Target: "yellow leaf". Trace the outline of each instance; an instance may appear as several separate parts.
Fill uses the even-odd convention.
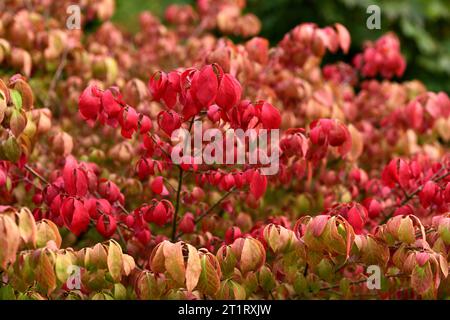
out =
[[[107,259],[108,271],[110,272],[111,276],[114,281],[118,282],[122,279],[121,278],[123,263],[123,256],[122,249],[118,243],[114,240],[110,240],[109,243],[108,254]]]
[[[361,133],[351,124],[348,127],[351,136],[352,144],[350,152],[347,154],[347,158],[351,161],[353,162],[357,160],[361,155],[363,151],[364,145],[363,137]]]
[[[166,244],[169,243],[170,245],[170,242],[166,240],[164,241],[159,243],[153,250],[151,254],[150,261],[150,267],[153,272],[158,273],[162,273],[165,271],[164,258],[164,253],[163,249]]]
[[[125,254],[123,254],[123,267],[124,273],[126,276],[130,275],[131,271],[132,271],[135,269],[136,265],[133,257],[129,255]]]
[[[59,231],[57,227],[52,221],[45,219],[43,219],[37,223],[37,232],[36,243],[37,247],[41,248],[46,246],[48,241],[53,240],[58,248],[60,248],[62,241],[62,239],[59,233]]]
[[[98,269],[102,269],[107,268],[107,253],[104,245],[100,243],[98,243],[92,248],[87,248],[85,254],[84,261],[86,268],[91,269],[93,268]]]
[[[263,265],[265,261],[265,252],[258,240],[250,238],[245,239],[242,251],[240,263],[240,269],[242,272],[244,274],[250,271],[255,271]]]
[[[69,252],[65,252],[56,254],[55,269],[57,279],[62,283],[66,282],[69,276],[68,269],[69,271],[69,266],[73,265],[75,261],[75,258],[73,254]]]
[[[36,225],[34,218],[32,214],[28,208],[22,208],[19,213],[19,225],[20,235],[24,242],[28,244],[32,244],[33,247],[37,246],[36,245],[37,228]]]

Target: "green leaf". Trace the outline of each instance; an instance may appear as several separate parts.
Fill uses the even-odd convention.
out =
[[[127,291],[125,287],[122,284],[118,283],[114,285],[114,299],[119,300],[125,300],[127,297]]]
[[[14,289],[9,285],[7,285],[3,287],[0,287],[0,300],[16,300],[16,295],[15,297]]]
[[[56,255],[55,270],[57,278],[61,283],[65,283],[67,280],[69,276],[68,269],[69,271],[69,266],[73,265],[73,261],[72,256],[68,253],[66,253],[60,254],[59,253]]]
[[[202,272],[201,272],[197,287],[200,292],[213,296],[215,295],[220,288],[220,280],[219,276],[217,272],[209,261],[207,255],[203,255],[201,258],[201,264]]]
[[[20,111],[22,108],[22,98],[19,91],[18,91],[14,89],[10,89],[11,98],[13,102],[14,106],[15,104],[16,109]]]
[[[307,292],[308,288],[308,283],[306,279],[302,273],[298,273],[294,282],[294,288],[295,292],[299,295],[303,295]]]
[[[12,162],[17,162],[20,158],[21,153],[21,149],[15,137],[11,136],[10,136],[2,146],[2,150],[7,159],[8,160]]]

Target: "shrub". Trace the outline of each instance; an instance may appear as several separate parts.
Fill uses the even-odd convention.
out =
[[[389,79],[401,76],[406,68],[398,40],[392,32],[365,46],[352,65],[341,62],[321,66],[324,56],[349,51],[351,35],[341,23],[322,28],[309,22],[295,27],[273,48],[266,39],[256,36],[261,26],[255,15],[244,13],[242,1],[199,1],[196,9],[188,5],[172,5],[166,11],[167,26],[147,11],[139,16],[141,31],[131,36],[107,20],[113,13],[112,1],[86,2],[83,8],[85,25],[93,19],[101,24],[94,33],[65,29],[64,10],[68,0],[55,5],[33,0],[31,10],[26,1],[10,1],[0,16],[0,64],[16,73],[0,81],[0,241],[1,299],[214,299],[447,298],[449,294],[448,267],[450,240],[450,162],[449,151],[450,101],[447,94],[430,92],[417,80],[399,83]],[[258,132],[279,133],[279,140],[270,140],[279,159],[277,174],[265,175],[266,163],[227,164],[216,143],[210,151],[216,162],[195,162],[196,155],[183,154],[179,163],[172,156],[184,151],[172,134],[183,129],[194,134],[198,126],[223,134],[229,129],[252,129]],[[369,287],[373,266],[380,269],[380,288]],[[249,39],[239,43],[212,35],[216,31]]]

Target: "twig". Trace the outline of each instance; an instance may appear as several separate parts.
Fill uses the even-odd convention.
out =
[[[172,190],[173,191],[177,191],[176,189],[170,182],[167,178],[163,178],[164,182],[165,180],[166,185],[168,185]]]
[[[425,183],[420,186],[413,192],[411,194],[407,194],[407,195],[403,201],[402,201],[398,207],[401,207],[408,203],[412,198],[422,191],[426,183]],[[439,181],[444,179],[448,176],[450,175],[450,171],[436,178],[436,173],[429,181],[439,182]],[[395,207],[383,220],[380,224],[385,224],[393,215],[396,209]]]
[[[177,221],[180,204],[180,198],[183,181],[183,169],[180,165],[178,166],[179,170],[178,184],[177,188],[176,203],[175,209],[172,226],[172,242],[174,242],[176,238]],[[191,131],[193,124],[195,120],[195,117],[193,117],[189,125],[189,132]],[[186,140],[184,144],[187,144]],[[191,143],[191,141],[188,142]]]
[[[212,206],[205,212],[199,216],[194,220],[195,224],[199,223],[202,219],[210,213],[225,199],[232,193],[233,193],[235,189],[234,187],[231,189],[225,194]]]
[[[340,284],[335,284],[337,285],[334,285],[326,287],[320,288],[319,291],[325,291],[335,289],[340,287]],[[349,285],[354,285],[363,283],[367,281],[367,279],[361,279],[363,280],[353,281],[355,282],[350,282]]]
[[[118,201],[116,203],[119,208],[125,213],[128,215],[131,213]]]
[[[177,192],[176,199],[176,205],[173,219],[172,228],[172,242],[174,242],[176,238],[177,219],[180,203],[180,197],[183,180],[183,170],[180,166],[179,168],[179,175]]]
[[[199,223],[202,219],[208,215],[224,200],[232,193],[233,193],[235,189],[234,187],[231,189],[225,194],[213,205],[206,211],[202,214],[197,217],[194,221],[194,223],[195,225]],[[185,233],[181,232],[174,238],[177,239],[183,235]]]
[[[407,278],[411,277],[408,275],[402,274],[399,274],[395,275],[390,275],[384,276],[387,278]],[[336,284],[331,286],[325,287],[318,289],[321,291],[325,291],[335,289],[340,287],[340,284]],[[363,279],[355,281],[349,283],[349,285],[355,285],[363,283],[367,281],[367,279]]]
[[[120,225],[118,225],[117,228],[118,234],[120,239],[124,246],[124,249],[126,249],[127,243],[128,242],[126,242],[121,230]]]
[[[169,158],[171,157],[169,153],[160,145],[153,135],[150,135],[150,137],[151,137],[153,141],[164,154]]]
[[[32,168],[27,164],[24,165],[25,169],[26,169],[40,180],[44,183],[46,184],[50,184],[45,178],[38,173]]]
[[[306,277],[308,272],[308,267],[309,267],[308,263],[306,263],[305,268],[303,273],[304,277]]]
[[[56,85],[62,74],[62,73],[67,61],[67,57],[69,52],[69,47],[66,46],[61,57],[61,59],[57,69],[52,79],[48,89],[47,96],[44,103],[45,107],[48,107],[50,102],[50,97],[51,93],[55,90]]]

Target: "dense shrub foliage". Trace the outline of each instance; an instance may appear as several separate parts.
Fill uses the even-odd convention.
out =
[[[108,21],[114,11],[114,0],[81,1],[83,26],[99,23],[95,31],[66,29],[66,8],[72,1],[6,0],[0,19],[0,159],[0,299],[380,299],[442,299],[450,297],[448,270],[450,243],[450,100],[446,93],[429,92],[420,81],[394,82],[407,68],[398,38],[391,32],[366,45],[347,63],[322,64],[323,57],[335,54],[348,54],[352,37],[346,27],[338,23],[325,27],[303,22],[289,32],[272,48],[268,40],[257,36],[262,26],[256,15],[244,11],[245,1],[223,0],[217,1],[199,0],[196,6],[172,5],[165,10],[165,24],[149,12],[139,14],[140,30],[131,36]],[[281,161],[276,175],[263,175],[263,166],[256,164],[229,165],[197,163],[190,156],[175,164],[171,156],[177,144],[169,138],[177,128],[192,131],[194,121],[222,132],[231,129],[280,130],[279,151]],[[367,281],[374,265],[380,270],[380,288],[369,288]],[[71,270],[79,270],[79,285],[74,287]],[[245,39],[240,43],[233,43],[227,35]]]

